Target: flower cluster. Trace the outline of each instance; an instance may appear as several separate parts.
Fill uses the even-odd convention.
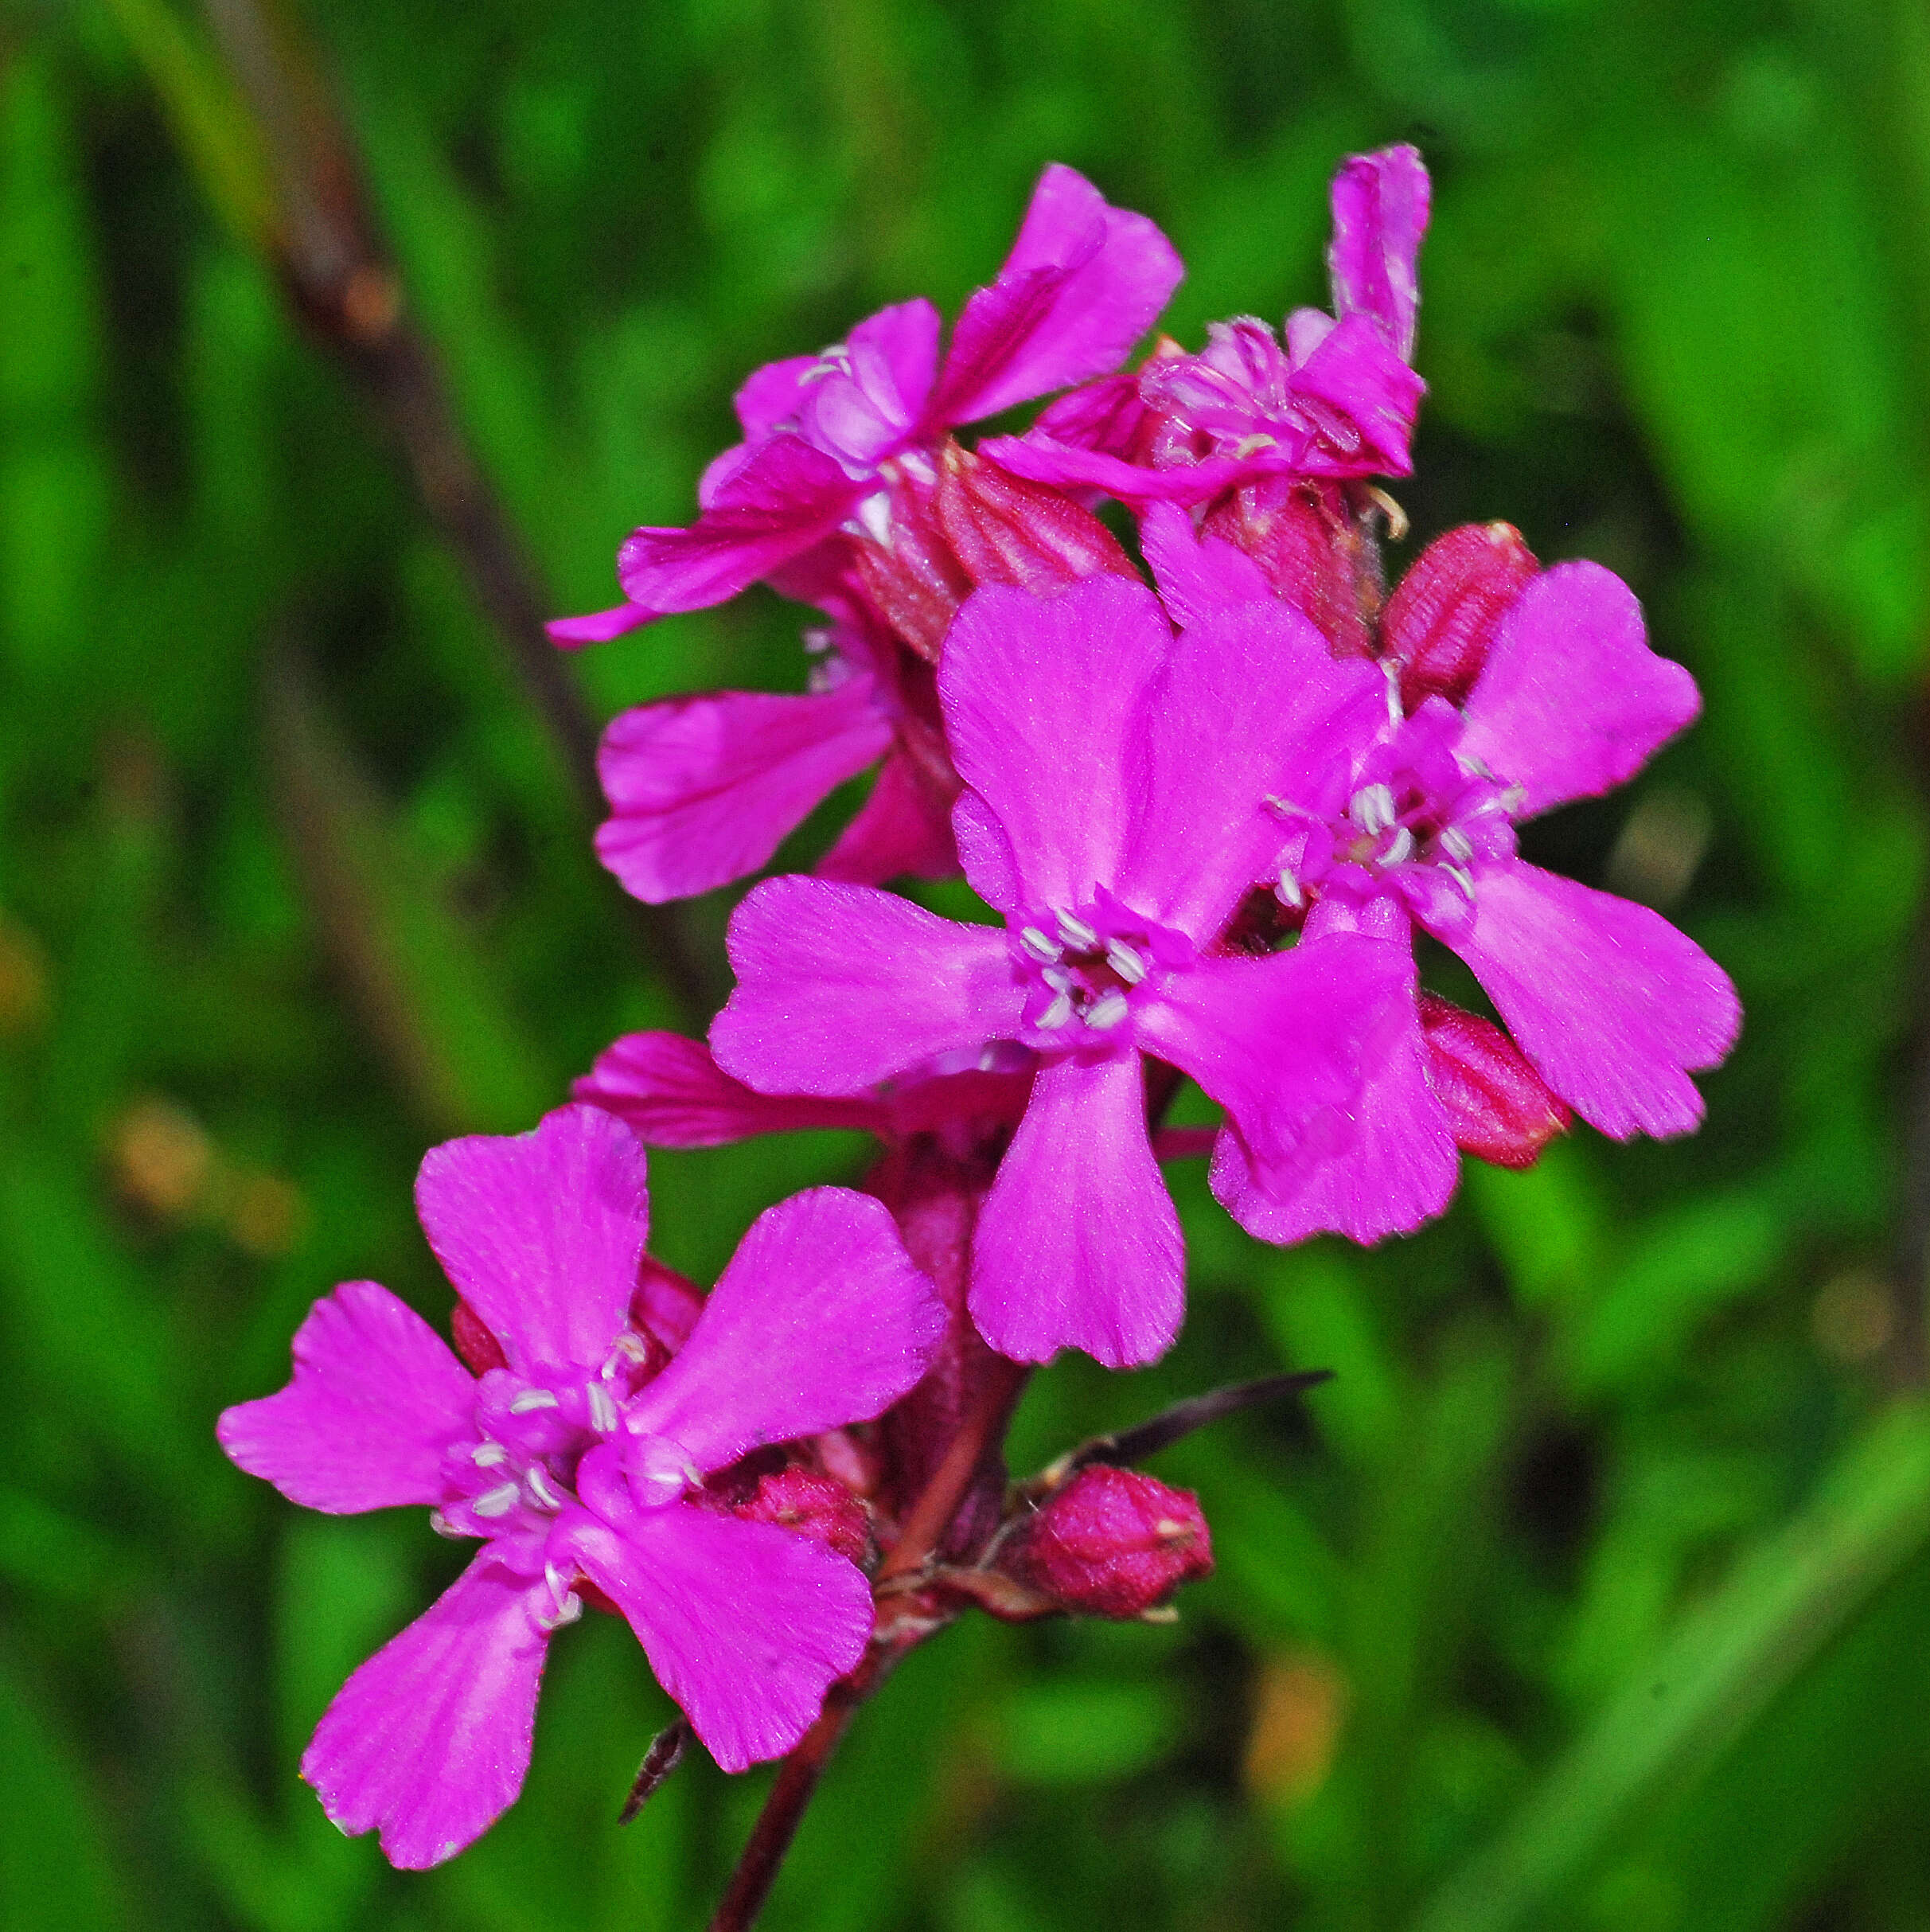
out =
[[[1702,1110],[1690,1075],[1725,1056],[1740,1015],[1722,971],[1659,915],[1524,861],[1519,822],[1624,781],[1698,708],[1689,673],[1650,651],[1633,595],[1595,564],[1539,564],[1506,524],[1449,531],[1386,593],[1379,540],[1398,513],[1370,478],[1406,474],[1422,384],[1412,365],[1429,180],[1411,148],[1351,158],[1333,185],[1332,310],[1215,325],[1199,354],[1161,338],[1137,369],[1121,368],[1181,275],[1166,239],[1062,166],[1045,171],[1004,265],[949,332],[923,301],[882,310],[830,349],[760,369],[736,398],[745,437],[705,471],[689,528],[637,529],[619,552],[620,607],[552,626],[559,643],[588,644],[764,583],[815,609],[808,691],[690,695],[625,713],[604,739],[602,860],[633,894],[662,902],[746,877],[839,785],[875,767],[868,798],[813,876],[769,878],[742,899],[728,931],[736,987],[704,1043],[657,1032],[620,1040],[534,1134],[433,1150],[417,1190],[423,1228],[455,1286],[458,1359],[416,1313],[373,1283],[338,1288],[298,1333],[293,1384],[222,1419],[228,1454],[298,1502],[336,1512],[411,1504],[482,1550],[437,1604],[354,1674],[321,1723],[303,1770],[345,1830],[376,1829],[396,1864],[432,1864],[484,1830],[521,1785],[548,1637],[587,1605],[623,1615],[698,1737],[732,1770],[794,1747],[834,1681],[922,1639],[971,1602],[1003,1616],[1151,1614],[1212,1559],[1195,1499],[1101,1460],[1008,1492],[999,1443],[1027,1364],[1074,1347],[1115,1368],[1159,1356],[1183,1319],[1184,1248],[1160,1161],[1210,1149],[1211,1189],[1244,1228],[1275,1243],[1334,1231],[1363,1243],[1412,1229],[1447,1205],[1463,1152],[1520,1166],[1578,1115],[1612,1137],[1685,1132]],[[823,1188],[770,1209],[707,1298],[647,1259],[641,1142],[689,1147],[825,1124],[866,1129],[883,1146],[863,1194]],[[1421,986],[1417,932],[1457,953],[1494,1009],[1488,1018]],[[987,916],[943,919],[887,885],[963,874]],[[1058,392],[1029,431],[963,446],[959,428]],[[1185,1078],[1222,1110],[1205,1133],[1163,1124]]]

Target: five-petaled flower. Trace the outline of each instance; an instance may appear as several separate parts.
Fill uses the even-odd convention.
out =
[[[874,1417],[918,1382],[943,1333],[945,1313],[878,1202],[844,1189],[821,1188],[786,1200],[755,1223],[673,1356],[632,1319],[648,1225],[643,1150],[611,1114],[577,1104],[519,1138],[469,1138],[434,1149],[422,1164],[416,1200],[426,1233],[470,1314],[494,1340],[503,1364],[473,1376],[419,1315],[376,1283],[350,1282],[317,1303],[294,1341],[294,1380],[278,1395],[228,1409],[218,1431],[229,1456],[300,1504],[336,1513],[423,1505],[443,1535],[482,1540],[482,1549],[435,1605],[355,1672],[322,1718],[302,1767],[333,1820],[350,1834],[376,1829],[392,1863],[419,1868],[450,1856],[484,1831],[518,1793],[529,1759],[536,1697],[551,1633],[579,1615],[587,1592],[626,1617],[661,1680],[719,1763],[731,1770],[783,1754],[815,1718],[827,1686],[860,1661],[872,1627],[871,1590],[862,1571],[817,1541],[710,1506],[702,1479],[754,1450]]]
[[[1335,660],[1307,620],[1277,602],[1212,611],[1176,638],[1152,591],[1109,576],[1092,579],[1047,601],[997,587],[977,591],[953,623],[939,678],[940,701],[965,791],[953,818],[968,878],[1005,919],[1005,930],[953,923],[874,889],[792,877],[767,881],[745,899],[729,931],[738,987],[711,1031],[718,1064],[735,1077],[770,1094],[854,1095],[939,1056],[1006,1040],[1031,1048],[1040,1063],[1028,1102],[975,1235],[971,1312],[988,1341],[1016,1359],[1039,1360],[1070,1345],[1113,1367],[1151,1360],[1174,1339],[1183,1305],[1179,1222],[1148,1146],[1141,1054],[1178,1066],[1224,1105],[1248,1175],[1265,1182],[1313,1146],[1344,1146],[1365,1071],[1379,1059],[1413,978],[1405,950],[1349,934],[1259,959],[1215,950],[1230,916],[1255,880],[1267,876],[1282,833],[1266,798],[1326,784],[1332,740],[1367,728],[1386,703],[1378,669]]]

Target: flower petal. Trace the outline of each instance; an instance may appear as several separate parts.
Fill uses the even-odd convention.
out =
[[[1408,948],[1353,933],[1303,940],[1290,951],[1261,958],[1211,957],[1168,978],[1139,1008],[1140,1044],[1190,1075],[1222,1106],[1261,1174],[1302,1166],[1310,1156],[1340,1151],[1352,1138],[1363,1066],[1383,1044],[1402,1001],[1413,1004],[1415,969]]]
[[[1183,1243],[1176,1213],[1148,1144],[1140,1056],[1129,1050],[1094,1063],[1069,1058],[1040,1068],[1025,1113],[981,1210],[974,1238],[969,1309],[982,1336],[997,1351],[1020,1361],[1045,1361],[1062,1347],[1078,1348],[1110,1368],[1133,1367],[1157,1359],[1175,1340],[1183,1314]]]
[[[453,1442],[473,1438],[476,1384],[423,1317],[378,1283],[345,1283],[315,1303],[293,1340],[294,1380],[277,1395],[229,1407],[220,1419],[216,1432],[224,1450],[241,1468],[274,1484],[287,1497],[305,1507],[338,1513],[439,1501],[442,1457]]]
[[[626,1125],[599,1107],[571,1104],[551,1112],[532,1131],[517,1137],[473,1136],[446,1143],[426,1154],[415,1185],[416,1208],[431,1247],[459,1294],[501,1342],[511,1368],[599,1365],[623,1325],[649,1228],[644,1150]]]
[[[903,443],[923,413],[934,380],[941,323],[938,312],[928,301],[918,299],[887,308],[856,326],[848,336],[841,357],[826,357],[830,369],[809,384],[799,416],[804,433],[819,447],[837,455],[852,468],[868,469]]]
[[[1141,550],[1154,574],[1160,597],[1177,626],[1183,630],[1199,624],[1209,614],[1230,606],[1271,601],[1272,591],[1257,562],[1234,544],[1196,533],[1191,517],[1176,505],[1164,502],[1149,505],[1140,521]]]
[[[626,1411],[627,1427],[676,1442],[707,1474],[756,1448],[874,1419],[922,1376],[946,1330],[946,1312],[930,1282],[909,1260],[888,1211],[875,1199],[846,1189],[822,1187],[793,1196],[766,1212],[753,1225],[708,1298],[704,1313],[675,1360],[636,1395]]]
[[[575,1539],[581,1565],[630,1621],[663,1688],[680,1706],[720,1767],[734,1772],[786,1754],[816,1718],[829,1687],[861,1661],[873,1626],[871,1590],[861,1571],[821,1544],[774,1525],[740,1520],[681,1502],[635,1512],[619,1532],[598,1522],[579,1529]]]
[[[951,628],[939,672],[938,690],[954,762],[963,782],[977,793],[1004,830],[1028,905],[1068,909],[1090,901],[1094,886],[1113,882],[1125,845],[1129,814],[1125,761],[1146,682],[1164,659],[1172,638],[1156,597],[1144,584],[1108,576],[1089,579],[1047,600],[1003,585],[982,587],[965,601]]]
[[[1184,274],[1179,258],[1157,227],[1144,217],[1109,206],[1091,183],[1072,169],[1055,163],[1041,174],[1014,245],[994,284],[973,293],[959,318],[927,420],[934,429],[973,422],[1050,392],[1113,370],[1153,322]]]
[[[1327,256],[1337,315],[1359,313],[1371,319],[1402,360],[1412,361],[1418,299],[1417,258],[1429,215],[1430,185],[1425,168],[1413,146],[1401,145],[1347,158],[1334,179],[1332,189],[1333,234]]]
[[[1002,931],[948,921],[878,889],[786,876],[762,882],[742,901],[728,928],[728,952],[739,983],[711,1027],[710,1042],[719,1067],[764,1093],[798,1095],[860,1095],[931,1056],[1017,1036],[1025,1001]]]
[[[1117,890],[1125,900],[1204,944],[1215,937],[1240,900],[1255,883],[1271,876],[1287,828],[1265,801],[1273,795],[1316,808],[1343,785],[1355,755],[1370,744],[1386,720],[1386,683],[1378,666],[1363,660],[1336,660],[1312,623],[1283,603],[1271,599],[1207,611],[1179,638],[1146,688],[1126,790],[1136,805]]]
[[[654,904],[707,891],[760,868],[780,843],[833,788],[875,761],[892,742],[892,726],[869,677],[856,676],[821,696],[731,693],[676,698],[622,712],[605,731],[597,765],[614,815],[597,829],[598,857],[634,896]]]
[[[1309,1134],[1291,1157],[1257,1164],[1235,1126],[1223,1131],[1215,1149],[1210,1181],[1216,1196],[1243,1228],[1259,1239],[1283,1246],[1331,1231],[1364,1244],[1413,1230],[1445,1208],[1459,1178],[1456,1149],[1445,1110],[1428,1085],[1417,1011],[1411,997],[1392,1004],[1386,1021],[1363,1055],[1361,1086],[1352,1110],[1351,1132],[1330,1146],[1320,1134]]]
[[[1529,817],[1569,799],[1598,794],[1627,780],[1664,742],[1697,716],[1701,701],[1690,672],[1649,649],[1639,603],[1621,580],[1596,563],[1573,561],[1556,565],[1531,581],[1501,619],[1484,667],[1468,698],[1461,756],[1481,760],[1499,779],[1523,787],[1526,802],[1516,817]]]
[[[1689,1131],[1702,1119],[1702,1102],[1687,1072],[1716,1065],[1727,1053],[1739,1031],[1741,1009],[1728,976],[1693,942],[1651,910],[1517,861],[1499,863],[1476,874],[1476,919],[1449,942],[1476,973],[1515,1038],[1554,1092],[1603,1133],[1623,1139],[1639,1131],[1659,1137]]]
[[[562,648],[577,648],[588,644],[610,641],[653,621],[663,613],[626,599],[624,603],[602,611],[550,621],[544,626],[552,642]]]
[[[816,870],[817,876],[866,884],[882,884],[900,876],[932,879],[954,876],[960,863],[950,825],[950,802],[927,783],[914,762],[901,752],[887,755],[870,794]]]
[[[448,1859],[485,1832],[519,1793],[528,1768],[547,1637],[532,1619],[529,1580],[513,1573],[485,1548],[436,1603],[355,1671],[326,1711],[302,1759],[302,1771],[333,1822],[349,1836],[379,1828],[383,1851],[398,1868],[421,1870]]]
[[[1358,434],[1359,442],[1349,444],[1330,431],[1314,440],[1302,463],[1308,474],[1324,475],[1408,474],[1411,470],[1410,440],[1425,384],[1365,317],[1353,314],[1339,321],[1293,376],[1296,400],[1312,397],[1343,416]]]
[[[836,462],[792,434],[782,434],[753,450],[689,528],[646,526],[632,533],[618,550],[618,572],[621,587],[630,601],[660,614],[698,609],[725,601],[828,536],[850,514],[867,486],[852,481]]]
[[[804,354],[765,365],[753,372],[736,392],[733,403],[747,443],[754,445],[782,431],[793,429],[809,387],[806,377],[821,365],[821,357]]]
[[[571,1098],[604,1108],[625,1121],[645,1146],[687,1148],[725,1146],[765,1133],[825,1127],[883,1131],[887,1109],[871,1099],[825,1099],[762,1095],[721,1071],[704,1043],[665,1032],[645,1032],[622,1036],[598,1056],[591,1073],[572,1083]]]
[[[1285,466],[1274,457],[1215,458],[1166,468],[1151,467],[1101,450],[1078,447],[1035,430],[1025,435],[988,438],[978,445],[978,454],[1017,475],[1067,490],[1097,490],[1130,503],[1166,500],[1187,505],[1203,502],[1246,481],[1280,470]]]

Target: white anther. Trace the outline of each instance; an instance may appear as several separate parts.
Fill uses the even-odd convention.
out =
[[[1306,903],[1304,893],[1296,876],[1289,868],[1282,865],[1275,888],[1275,896],[1284,904],[1296,910],[1300,907]]]
[[[1382,783],[1364,786],[1355,794],[1348,806],[1349,817],[1361,831],[1375,836],[1394,823],[1398,814],[1391,788]]]
[[[580,1598],[571,1593],[565,1595],[552,1614],[546,1615],[540,1612],[532,1613],[532,1620],[540,1630],[547,1633],[574,1622],[582,1616],[583,1606]]]
[[[1380,856],[1378,863],[1391,865],[1405,863],[1413,854],[1416,844],[1410,829],[1403,826],[1397,829],[1386,851]]]
[[[452,1540],[462,1540],[465,1534],[454,1527],[441,1509],[431,1509],[429,1524],[435,1534],[444,1538]]]
[[[519,1415],[541,1410],[556,1407],[559,1405],[559,1397],[553,1391],[542,1388],[528,1388],[520,1392],[509,1403],[509,1413]]]
[[[1513,784],[1503,793],[1499,801],[1499,809],[1511,817],[1520,814],[1526,803],[1526,797],[1525,788],[1519,784]]]
[[[1480,758],[1457,751],[1456,755],[1457,763],[1470,775],[1489,782],[1495,782],[1495,775],[1491,768]]]
[[[1277,447],[1277,438],[1265,432],[1254,432],[1244,438],[1234,448],[1233,454],[1235,459],[1241,459],[1250,456],[1263,449]]]
[[[801,642],[806,654],[821,655],[832,650],[836,642],[835,633],[829,626],[813,626],[805,629],[801,634]]]
[[[824,380],[834,374],[849,375],[849,350],[845,344],[833,344],[824,350],[818,361],[804,372],[799,379],[801,384],[808,384]]]
[[[637,1364],[647,1363],[649,1358],[649,1345],[644,1337],[634,1331],[626,1329],[617,1339],[601,1372],[606,1376],[612,1373],[619,1363],[626,1360]]]
[[[593,1382],[587,1385],[586,1393],[589,1418],[592,1427],[601,1434],[611,1434],[618,1427],[618,1417],[615,1405],[608,1391],[601,1382]]]
[[[1403,722],[1404,713],[1399,692],[1400,673],[1398,666],[1392,660],[1384,659],[1380,662],[1386,684],[1386,699],[1390,728],[1396,728]]]
[[[474,1500],[470,1506],[476,1515],[491,1519],[505,1515],[518,1504],[521,1493],[520,1485],[513,1481],[496,1487]]]
[[[1456,881],[1471,903],[1475,896],[1474,883],[1469,873],[1460,866],[1445,864],[1441,868]]]
[[[525,1480],[532,1499],[540,1508],[552,1512],[561,1510],[564,1500],[556,1493],[540,1466],[532,1466],[525,1473]]]
[[[1090,950],[1097,946],[1099,939],[1096,930],[1070,913],[1059,911],[1055,916],[1060,933],[1067,944],[1082,950]]]
[[[471,1451],[472,1460],[478,1467],[489,1468],[497,1466],[507,1460],[507,1452],[501,1446],[493,1442],[485,1441],[476,1445]]]
[[[1066,1025],[1073,1016],[1073,1001],[1070,993],[1062,990],[1059,993],[1035,1023],[1041,1030],[1053,1030]]]
[[[560,1608],[569,1594],[569,1586],[555,1563],[546,1560],[544,1566],[545,1581],[551,1592],[552,1602]]]
[[[1110,1030],[1125,1019],[1129,1010],[1129,1003],[1125,994],[1116,988],[1106,992],[1086,1010],[1083,1018],[1088,1027],[1101,1031]]]
[[[1442,850],[1454,861],[1464,863],[1472,857],[1473,852],[1472,841],[1456,826],[1449,826],[1441,833],[1438,841]]]
[[[1148,970],[1147,962],[1136,948],[1124,940],[1115,939],[1108,943],[1105,952],[1106,961],[1117,975],[1129,985],[1137,985],[1144,978]]]
[[[1062,967],[1050,966],[1042,970],[1041,978],[1056,992],[1069,992],[1074,985],[1074,974]]]
[[[889,499],[886,493],[879,490],[864,498],[857,505],[856,516],[864,533],[881,547],[889,551],[893,547]]]
[[[1027,926],[1021,930],[1020,936],[1021,945],[1027,953],[1042,963],[1053,963],[1060,958],[1062,949],[1037,927]]]
[[[908,450],[903,452],[895,459],[899,467],[918,482],[928,484],[935,482],[937,472],[934,465],[922,452],[914,450]]]

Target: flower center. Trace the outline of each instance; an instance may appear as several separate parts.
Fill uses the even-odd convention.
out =
[[[1183,935],[1153,923],[1102,892],[1100,903],[1039,914],[1025,919],[1009,932],[1016,966],[1031,988],[1023,1014],[1030,1045],[1047,1048],[1096,1044],[1120,1036],[1139,989],[1191,958],[1193,948]]]

